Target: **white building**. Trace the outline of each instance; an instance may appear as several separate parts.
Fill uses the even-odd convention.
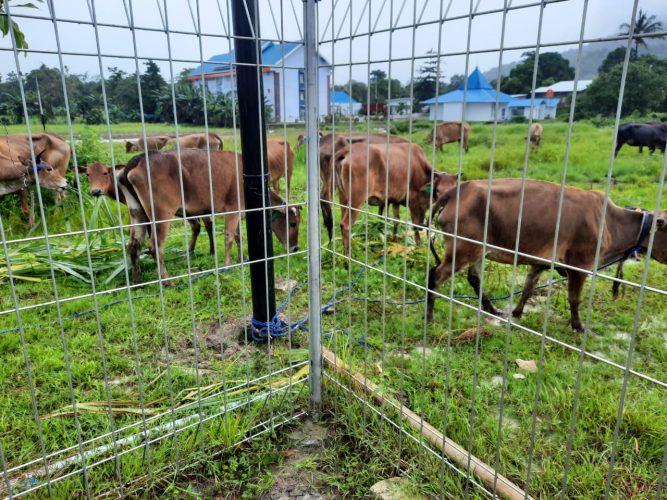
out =
[[[563,81],[557,82],[551,85],[539,87],[535,91],[535,97],[564,98],[571,96],[574,91],[574,85],[575,81]],[[591,84],[593,80],[579,80],[577,84],[577,93],[583,92]]]
[[[355,116],[359,114],[362,104],[350,96],[347,92],[340,90],[331,90],[329,98],[330,108],[328,114],[333,114],[337,116]]]
[[[305,121],[305,89],[304,44],[264,42],[262,46],[262,75],[265,101],[272,106],[273,112],[272,120],[290,122]],[[207,88],[214,93],[221,93],[231,96],[236,94],[236,74],[234,66],[235,59],[234,52],[212,56],[208,61],[192,70],[188,77],[195,87],[201,87],[202,72]],[[328,62],[320,56],[319,61],[319,112],[321,117],[327,115],[330,109],[329,93],[331,69]]]
[[[464,82],[455,90],[421,102],[429,107],[429,120],[456,121],[464,120],[470,122],[494,122],[496,111],[496,101],[498,101],[498,122],[510,119],[509,103],[514,99],[509,95],[501,92],[497,93],[477,67],[467,78],[467,88]]]
[[[400,98],[395,98],[388,101],[387,104],[390,116],[394,117],[397,116],[409,116],[412,111],[412,99],[409,97],[402,97]]]
[[[557,106],[560,100],[557,98],[536,98],[533,100],[532,115],[532,119],[535,120],[552,119],[556,117]],[[522,116],[528,119],[531,117],[531,98],[515,98],[509,103],[509,107],[512,117]]]

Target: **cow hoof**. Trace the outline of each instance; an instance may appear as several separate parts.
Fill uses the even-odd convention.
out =
[[[584,329],[581,323],[580,322],[578,323],[572,323],[572,329],[577,332],[582,333],[583,333]]]
[[[511,312],[513,318],[517,319],[521,318],[522,314],[523,314],[523,310],[519,310],[515,309]]]

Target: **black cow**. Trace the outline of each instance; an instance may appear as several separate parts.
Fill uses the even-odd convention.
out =
[[[615,157],[624,144],[639,147],[639,152],[642,152],[644,146],[648,147],[651,154],[658,148],[664,153],[667,141],[667,128],[660,126],[636,123],[627,123],[619,126],[617,137],[617,143],[615,151]]]

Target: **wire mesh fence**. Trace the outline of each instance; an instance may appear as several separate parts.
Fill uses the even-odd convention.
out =
[[[176,474],[307,415],[334,414],[395,472],[419,479],[421,493],[439,497],[661,497],[667,463],[665,264],[667,247],[663,193],[667,163],[663,155],[636,155],[625,149],[652,134],[645,146],[664,150],[664,124],[637,123],[638,131],[624,128],[637,71],[638,46],[667,33],[638,29],[640,0],[621,5],[626,35],[590,24],[607,6],[602,0],[500,1],[406,0],[325,1],[215,0],[46,3],[35,10],[4,2],[7,36],[0,41],[0,53],[16,76],[16,109],[24,127],[5,128],[0,145],[3,194],[20,193],[25,216],[10,195],[0,205],[2,308],[0,315],[3,396],[1,451],[4,496],[131,494],[170,472]],[[585,50],[612,42],[620,47],[612,118],[581,119]],[[539,88],[554,50],[570,50],[572,76],[564,95]],[[39,108],[27,72],[42,62],[57,68],[58,86],[39,89]],[[523,96],[507,95],[508,64],[528,52]],[[76,98],[69,67],[92,68],[87,100]],[[58,97],[64,123],[40,127],[40,114]],[[137,117],[131,125],[117,122],[125,104]],[[153,83],[161,70],[164,76],[160,93]],[[202,223],[209,243],[197,243]]]

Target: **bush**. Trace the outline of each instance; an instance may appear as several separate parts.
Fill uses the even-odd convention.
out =
[[[85,166],[96,161],[106,163],[110,163],[110,156],[108,146],[102,142],[98,134],[90,128],[86,127],[80,132],[80,142],[75,145],[75,149],[78,165]]]

